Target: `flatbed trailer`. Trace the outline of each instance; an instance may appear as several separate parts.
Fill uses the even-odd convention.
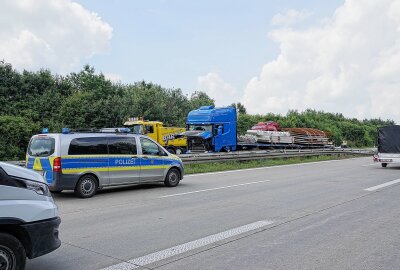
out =
[[[253,143],[255,144],[248,143],[244,143],[240,142],[236,145],[238,150],[256,149],[256,148],[261,149],[265,149],[269,148],[274,149],[313,149],[311,148],[320,149],[322,148],[327,149],[332,149],[334,145],[310,145],[290,144],[284,144],[264,143]]]

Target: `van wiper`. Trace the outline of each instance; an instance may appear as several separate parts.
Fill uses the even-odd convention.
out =
[[[48,155],[51,153],[48,151],[41,151],[43,152],[39,152],[34,155],[34,156],[38,156],[36,157],[44,155]]]

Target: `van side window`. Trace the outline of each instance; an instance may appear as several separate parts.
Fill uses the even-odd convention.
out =
[[[137,151],[136,142],[135,138],[129,137],[131,138],[109,138],[108,144],[109,150],[109,154],[131,155],[137,155]]]
[[[142,150],[142,154],[145,155],[163,156],[167,156],[167,155],[157,144],[150,140],[146,138],[141,137],[140,139]]]
[[[85,138],[77,138],[72,140],[69,147],[68,154],[69,155],[106,155],[108,154],[107,143],[107,138],[105,137],[87,137]]]
[[[154,133],[154,130],[153,125],[147,125],[145,126],[146,130],[146,133]]]

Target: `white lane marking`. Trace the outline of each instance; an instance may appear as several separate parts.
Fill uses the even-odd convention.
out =
[[[200,176],[208,175],[221,174],[230,173],[241,172],[257,170],[269,169],[280,168],[297,166],[308,165],[323,163],[327,163],[343,161],[359,159],[362,158],[362,157],[358,158],[353,158],[337,160],[333,160],[321,161],[302,163],[295,164],[279,165],[266,167],[262,167],[243,169],[233,170],[205,173],[193,174],[185,175],[184,178]]]
[[[368,191],[374,191],[385,187],[399,183],[400,183],[400,179],[395,179],[397,180],[390,181],[383,184],[382,184],[375,186],[365,189],[363,190]]]
[[[380,165],[380,163],[372,163],[374,164],[370,164],[360,165],[363,167],[371,166],[376,165]]]
[[[166,249],[156,252],[121,263],[102,269],[103,270],[125,270],[136,269],[140,267],[184,253],[225,239],[245,233],[254,230],[273,224],[273,221],[266,220],[262,220],[256,222],[245,225],[222,232],[179,245]]]
[[[174,194],[161,196],[158,198],[165,198],[170,197],[179,196],[196,193],[211,191],[230,188],[236,187],[249,185],[263,183],[272,181],[270,180],[264,180],[262,181],[251,182],[239,184],[226,186],[219,187],[206,189],[194,191],[187,192]]]

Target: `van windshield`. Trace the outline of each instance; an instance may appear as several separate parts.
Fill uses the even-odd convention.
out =
[[[30,142],[28,148],[28,154],[32,156],[44,157],[52,155],[54,153],[55,145],[55,140],[54,138],[46,137],[34,137]]]

